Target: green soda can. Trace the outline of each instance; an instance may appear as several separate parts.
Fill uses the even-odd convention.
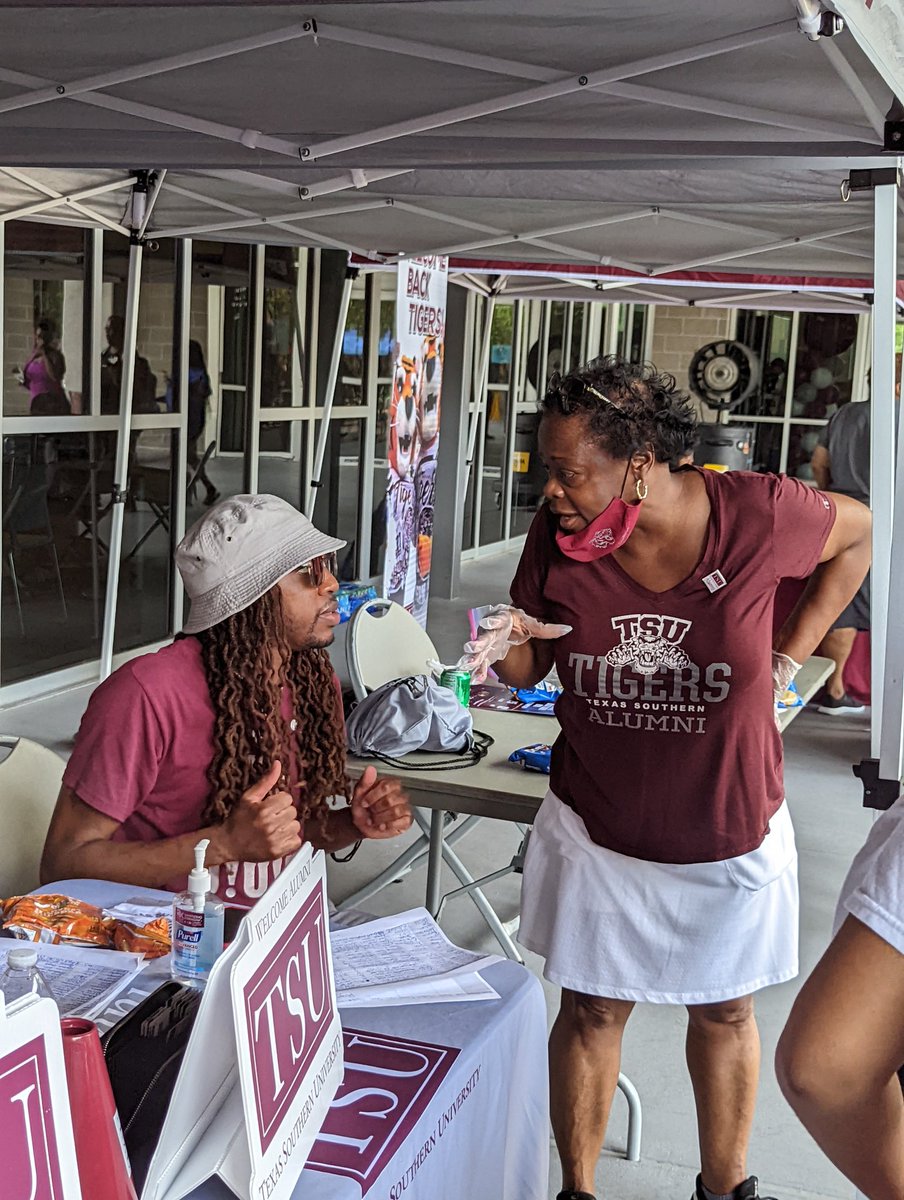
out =
[[[439,679],[439,685],[450,688],[456,695],[462,705],[467,707],[470,699],[471,677],[470,672],[452,669],[441,672]]]

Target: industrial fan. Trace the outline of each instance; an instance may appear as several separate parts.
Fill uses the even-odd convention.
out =
[[[554,339],[549,339],[546,363],[546,379],[542,381],[542,387],[539,378],[540,356],[540,344],[539,340],[533,344],[528,353],[526,367],[527,378],[533,387],[539,392],[543,391],[552,374],[562,369],[564,356],[561,342]]]
[[[760,379],[760,364],[757,355],[746,345],[737,341],[721,340],[704,345],[694,354],[689,371],[690,389],[709,406],[720,411],[731,411],[739,407],[755,391]]]

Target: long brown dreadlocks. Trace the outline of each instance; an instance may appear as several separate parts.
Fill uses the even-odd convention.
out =
[[[323,832],[332,796],[351,796],[345,769],[345,739],[329,657],[324,649],[314,648],[293,652],[287,641],[279,590],[274,587],[253,604],[198,635],[202,658],[215,715],[214,756],[207,774],[212,789],[202,819],[214,823],[223,821],[235,807],[243,792],[280,760],[284,773],[277,787],[291,792],[303,827],[311,819]],[[296,729],[285,719],[282,698],[284,689],[288,694]],[[292,773],[293,763],[297,772],[297,783]]]

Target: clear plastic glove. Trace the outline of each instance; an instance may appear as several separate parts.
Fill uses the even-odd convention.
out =
[[[801,669],[801,665],[788,656],[779,652],[773,651],[772,658],[773,697],[776,704],[781,700],[797,673]]]
[[[568,625],[542,622],[530,616],[520,609],[507,605],[493,605],[483,609],[479,620],[477,638],[464,644],[464,654],[455,669],[470,671],[473,683],[482,683],[486,678],[489,667],[506,656],[510,647],[523,644],[532,638],[547,640],[558,638],[570,632],[572,627]]]

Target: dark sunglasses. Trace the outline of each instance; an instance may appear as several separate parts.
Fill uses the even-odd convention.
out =
[[[309,576],[311,584],[316,588],[320,588],[329,574],[336,578],[338,577],[338,561],[336,552],[332,552],[314,558],[309,561],[298,566],[296,570]]]

